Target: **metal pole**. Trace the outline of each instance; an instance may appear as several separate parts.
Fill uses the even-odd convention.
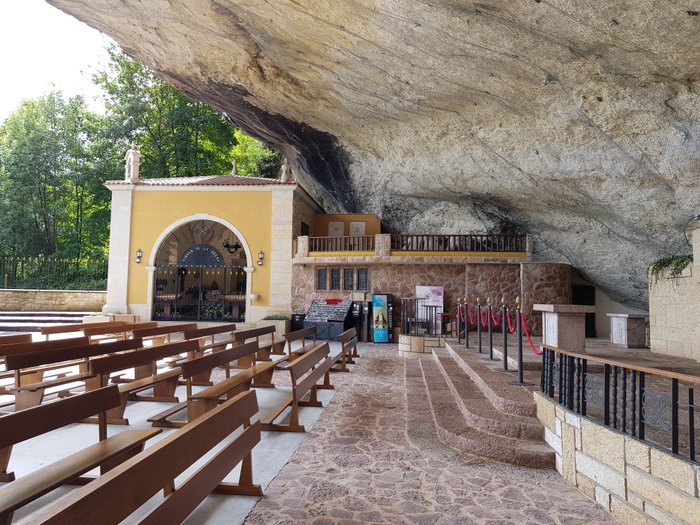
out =
[[[505,304],[505,300],[503,298],[502,302],[501,315],[501,323],[503,338],[503,346],[502,350],[503,354],[502,356],[503,360],[503,371],[508,371],[508,353],[507,344],[508,324],[507,320],[508,310]]]
[[[461,321],[462,305],[459,299],[458,301],[457,316],[457,326],[458,340],[458,344],[461,343],[461,330],[462,332]]]
[[[463,309],[464,317],[465,345],[465,349],[469,347],[469,312],[467,303],[467,299],[465,296],[464,301],[464,311]]]
[[[489,338],[489,359],[493,361],[493,344],[492,321],[492,308],[491,301],[490,297],[487,301],[488,317],[487,322],[487,326]]]
[[[482,307],[480,304],[479,300],[481,299],[477,298],[477,325],[478,347],[478,353],[482,353],[482,336],[481,315]]]
[[[518,359],[518,383],[524,383],[523,368],[523,355],[522,332],[521,309],[518,305],[516,308],[516,313],[517,317],[516,322],[516,331]]]

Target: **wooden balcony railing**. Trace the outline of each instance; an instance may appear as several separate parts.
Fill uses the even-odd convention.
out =
[[[354,237],[309,237],[309,252],[375,252],[375,236],[356,236]]]
[[[450,235],[428,234],[391,234],[391,251],[424,251],[447,252],[527,252],[527,239],[525,235]]]

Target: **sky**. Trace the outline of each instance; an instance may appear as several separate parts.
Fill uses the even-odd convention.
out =
[[[0,124],[18,107],[23,99],[36,98],[55,89],[61,89],[65,97],[82,94],[91,110],[99,111],[103,108],[99,100],[100,90],[91,81],[91,75],[107,63],[107,55],[104,50],[110,40],[94,29],[40,0],[0,0],[0,103]]]

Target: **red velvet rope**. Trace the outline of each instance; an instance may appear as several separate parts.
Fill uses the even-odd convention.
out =
[[[529,332],[525,323],[525,318],[524,313],[525,312],[521,311],[521,316],[522,326],[530,347],[533,352],[537,355],[541,355],[542,353],[543,352],[537,350],[531,340],[531,338]]]
[[[509,311],[507,309],[506,313],[506,317],[508,326],[509,333],[515,333],[517,326],[517,316],[514,320],[512,325]]]
[[[467,303],[467,311],[469,318],[469,320],[472,325],[476,325],[476,312],[472,312],[471,306],[470,303]]]
[[[488,325],[488,318],[489,314],[487,306],[481,309],[481,319],[482,327],[487,327]],[[486,314],[486,316],[484,319],[484,314]]]
[[[498,309],[498,316],[497,320],[494,316],[494,310],[492,307],[491,312],[491,318],[494,325],[499,325],[501,320],[501,315],[502,313],[500,309]]]
[[[464,323],[465,321],[465,315],[464,308],[458,308],[459,314],[460,312],[461,322]]]

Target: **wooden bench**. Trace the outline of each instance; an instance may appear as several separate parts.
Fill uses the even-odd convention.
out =
[[[291,332],[286,333],[284,337],[286,344],[288,358],[291,362],[297,357],[301,355],[315,345],[317,332],[316,326],[306,328]],[[301,342],[301,346],[294,348],[296,342]],[[307,346],[307,339],[311,339],[311,344]]]
[[[0,348],[0,353],[7,359],[8,356],[42,351],[49,349],[55,349],[82,346],[89,344],[88,337],[80,337],[45,341],[6,344]],[[32,383],[41,381],[45,378],[45,373],[58,368],[64,368],[64,365],[56,366],[52,366],[48,365],[30,369],[22,370],[19,375],[27,377],[22,377],[22,382],[27,383]],[[0,373],[0,380],[10,380],[9,382],[0,386],[0,394],[13,394],[8,388],[21,384],[16,371],[5,370]]]
[[[337,338],[341,345],[341,352],[336,357],[334,364],[339,363],[337,367],[330,369],[334,372],[350,372],[346,365],[349,364],[355,364],[353,357],[357,356],[357,338],[356,329],[353,327],[339,334]]]
[[[144,341],[150,341],[152,345],[157,345],[171,342],[171,339],[174,334],[182,333],[184,338],[185,332],[195,330],[199,327],[196,323],[186,323],[188,324],[167,325],[150,328],[141,328],[133,331],[133,338],[140,338]]]
[[[81,333],[86,327],[90,327],[94,328],[98,327],[115,326],[125,325],[126,323],[122,321],[110,321],[108,322],[86,323],[78,323],[63,325],[59,325],[43,327],[41,329],[41,333],[47,341],[50,340],[50,336],[53,335],[71,333]]]
[[[109,411],[107,415],[108,422],[115,424],[128,424],[128,419],[124,418],[124,414],[128,400],[178,402],[175,392],[181,371],[179,367],[171,368],[159,373],[156,368],[157,361],[170,357],[193,351],[199,347],[196,341],[183,341],[153,347],[143,348],[137,351],[92,359],[89,365],[89,371],[100,378],[99,386],[106,386],[111,373],[141,366],[150,366],[153,371],[152,375],[118,385],[121,399],[120,406]],[[149,396],[139,395],[141,391],[153,388],[153,395]]]
[[[228,399],[239,393],[250,389],[255,383],[256,378],[263,377],[261,383],[267,386],[272,385],[272,375],[275,368],[275,363],[269,361],[254,364],[241,370],[229,377],[199,392],[193,394],[190,387],[188,388],[187,411],[189,421],[196,419],[212,409],[218,404],[221,398]],[[181,364],[183,378],[191,378],[204,371],[236,361],[248,361],[250,356],[254,356],[258,349],[258,343],[254,341],[204,356]]]
[[[153,328],[159,327],[156,322],[144,322],[142,323],[124,324],[116,326],[92,326],[88,323],[83,330],[83,334],[89,338],[91,342],[98,342],[101,340],[126,339],[133,335],[134,330]]]
[[[299,423],[299,406],[322,406],[317,397],[317,382],[325,375],[332,365],[332,361],[329,355],[330,350],[328,343],[324,342],[287,365],[286,369],[290,372],[292,384],[290,395],[285,397],[281,402],[268,413],[261,418],[262,430],[305,432],[304,426]],[[275,424],[274,421],[286,408],[291,406],[289,424]],[[308,394],[309,400],[302,400]]]
[[[255,360],[260,361],[272,361],[270,355],[284,355],[284,347],[286,343],[284,339],[279,339],[275,342],[274,335],[276,330],[274,326],[263,327],[233,332],[234,341],[241,344],[250,339],[254,339],[258,343],[259,347]],[[260,338],[269,334],[273,340],[269,343],[260,344]],[[251,356],[249,363],[238,363],[247,368],[251,364],[253,360]]]
[[[69,483],[83,484],[92,479],[80,477],[99,465],[103,473],[142,450],[144,442],[159,433],[161,429],[150,429],[128,430],[109,437],[101,436],[98,443],[15,480],[14,473],[7,471],[11,450],[14,445],[104,411],[119,404],[119,394],[116,386],[112,386],[13,413],[0,418],[0,465],[2,481],[11,481],[0,488],[0,525],[9,525],[15,510],[60,486]]]
[[[89,484],[76,490],[29,518],[32,524],[57,525],[94,524],[109,525],[121,523],[162,490],[165,497],[144,517],[138,515],[138,521],[143,525],[181,524],[193,510],[212,492],[258,496],[263,495],[260,486],[252,483],[252,449],[261,440],[260,422],[250,423],[250,419],[259,411],[255,392],[245,392],[219,406],[194,422],[166,437]],[[181,484],[175,485],[176,478],[240,427],[244,430]],[[238,483],[222,483],[223,478],[240,462],[241,472]]]
[[[212,327],[201,328],[194,330],[185,331],[184,336],[186,340],[198,340],[200,348],[188,356],[188,360],[204,355],[205,351],[217,352],[223,350],[230,344],[234,344],[235,340],[233,334],[236,329],[236,325],[231,323]],[[211,386],[211,370],[202,372],[199,376],[191,378],[191,384],[203,386]],[[226,364],[226,377],[230,377],[230,370]],[[216,340],[216,336],[222,336],[227,336],[223,339]]]
[[[89,371],[89,358],[106,354],[138,349],[142,346],[141,339],[118,341],[96,345],[87,343],[87,338],[83,338],[86,344],[80,346],[69,346],[65,348],[49,348],[34,352],[25,352],[7,356],[7,369],[16,371],[15,386],[7,389],[15,395],[15,409],[20,410],[41,404],[48,389],[77,382],[85,382],[87,390],[99,387],[99,381]],[[38,381],[28,381],[29,375],[22,376],[22,370],[28,370],[46,369],[49,365],[64,368],[79,366],[78,374],[65,373],[50,379],[42,379]]]

